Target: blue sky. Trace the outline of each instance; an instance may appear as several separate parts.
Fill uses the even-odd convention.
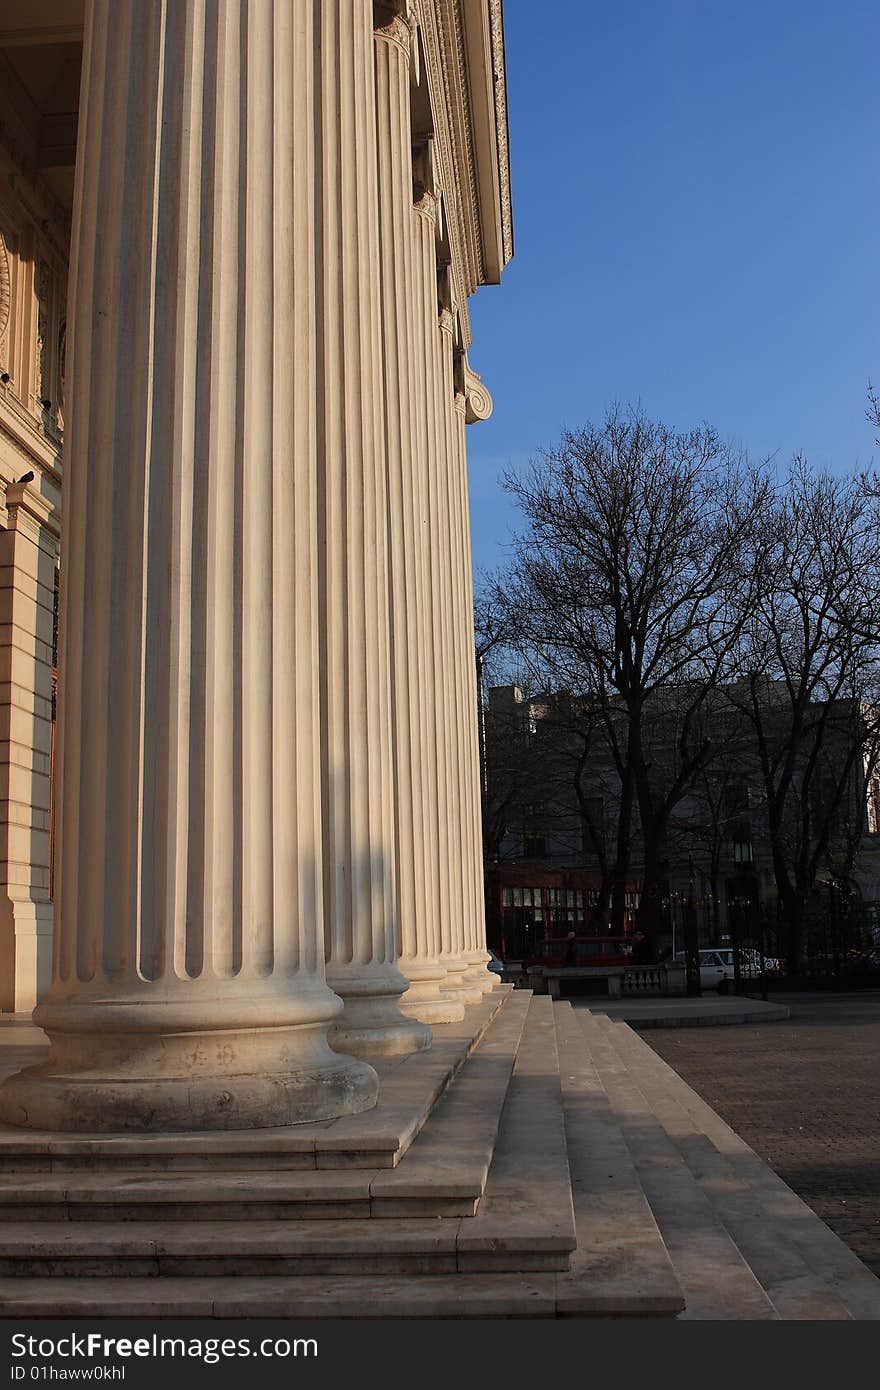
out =
[[[867,378],[880,385],[880,62],[880,4],[873,0],[560,0],[541,8],[530,0],[505,0],[505,22],[515,253],[499,287],[485,287],[471,301],[473,368],[482,374],[496,404],[491,420],[468,428],[474,563],[477,571],[501,565],[517,515],[497,482],[498,474],[557,440],[561,429],[599,416],[610,401],[641,400],[648,414],[682,428],[708,420],[730,441],[782,461],[800,449],[815,463],[841,470],[868,464],[878,452],[864,415]]]

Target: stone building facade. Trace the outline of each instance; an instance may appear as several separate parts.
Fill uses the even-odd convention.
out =
[[[0,1087],[0,1115],[13,1123],[65,1129],[236,1128],[345,1114],[374,1104],[377,1078],[368,1060],[429,1047],[432,1023],[452,1021],[495,983],[486,968],[476,712],[452,694],[472,685],[472,614],[464,427],[488,416],[492,401],[469,361],[468,296],[499,277],[512,252],[501,0],[294,0],[281,6],[254,0],[47,0],[0,18],[0,462],[4,674],[0,694],[4,837],[0,973],[3,1010],[35,1014],[53,1042],[49,1061]]]

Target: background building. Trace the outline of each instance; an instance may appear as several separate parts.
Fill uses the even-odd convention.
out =
[[[631,846],[625,916],[621,923],[609,921],[608,900],[618,822],[620,783],[606,739],[585,705],[564,692],[528,694],[515,684],[490,688],[485,713],[487,784],[485,811],[489,938],[492,945],[518,955],[535,936],[636,929],[643,852],[636,811]],[[772,841],[755,737],[751,725],[736,705],[736,688],[720,695],[710,729],[716,751],[675,805],[665,843],[663,901],[665,949],[682,949],[686,927],[693,921],[701,945],[722,944],[734,933],[756,942],[767,928],[775,944],[777,910]],[[814,907],[820,916],[829,912],[829,884],[850,884],[870,924],[877,912],[880,851],[877,774],[858,760],[839,794],[833,777],[852,712],[846,702],[839,702],[840,739],[830,737],[804,809],[812,818],[815,836],[827,817],[832,829],[822,850]],[[672,777],[678,728],[673,697],[649,726],[656,778]],[[795,852],[805,828],[794,821],[779,830],[788,852]],[[765,698],[778,706],[777,736],[785,737],[785,703],[770,686]]]

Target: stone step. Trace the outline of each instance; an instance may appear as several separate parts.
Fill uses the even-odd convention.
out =
[[[554,1267],[568,1269],[569,1255],[577,1245],[552,1000],[532,997],[504,1106],[495,1149],[484,1192],[476,1216],[463,1223],[459,1243],[464,1269],[475,1271],[491,1268],[497,1255],[527,1231],[534,1250],[564,1252],[565,1258]]]
[[[506,1095],[530,1002],[527,993],[510,997],[443,1094],[406,1155],[406,1161],[392,1168],[231,1171],[226,1154],[219,1172],[213,1168],[213,1154],[202,1155],[203,1170],[174,1172],[99,1166],[102,1156],[93,1156],[91,1171],[81,1167],[59,1173],[7,1172],[0,1193],[0,1220],[16,1223],[38,1221],[250,1221],[411,1216],[473,1216],[484,1190]]]
[[[514,1272],[554,1270],[568,1266],[568,1252],[546,1248],[549,1242],[535,1237],[531,1227],[511,1222],[503,1246],[480,1252],[479,1258],[463,1246],[462,1232],[470,1222],[465,1218],[422,1219],[213,1222],[101,1223],[19,1223],[4,1229],[0,1257],[0,1279],[43,1277],[88,1278],[301,1276],[347,1274],[394,1275],[454,1274],[460,1271]]]
[[[16,1277],[0,1277],[0,1305],[5,1316],[19,1318],[113,1316],[251,1318],[255,1317],[512,1318],[675,1316],[682,1301],[653,1234],[646,1242],[633,1225],[612,1251],[588,1197],[610,1154],[620,1166],[627,1152],[609,1131],[602,1149],[587,1099],[597,1087],[572,1026],[560,1026],[549,998],[532,1002],[522,993],[528,1013],[504,1108],[483,1202],[476,1217],[458,1219],[263,1223],[167,1223],[149,1228],[139,1223],[63,1223],[19,1228],[9,1223],[3,1232],[17,1238],[14,1254],[3,1240],[6,1257],[18,1261]],[[626,1267],[650,1249],[655,1264],[641,1282]],[[632,1189],[632,1166],[605,1191]],[[504,1272],[529,1258],[545,1268]],[[417,1151],[415,1145],[399,1169],[403,1174]],[[577,1190],[572,1203],[568,1160]],[[126,1278],[108,1271],[123,1268]]]
[[[238,1277],[335,1274],[353,1275],[539,1272],[565,1270],[576,1241],[568,1172],[552,1005],[525,997],[511,1007],[511,1021],[526,1008],[522,1037],[505,1099],[483,1200],[476,1217],[349,1219],[192,1221],[182,1211],[179,1219],[154,1222],[62,1220],[7,1221],[0,1250],[0,1275],[22,1278],[50,1276],[116,1277],[225,1275]],[[495,1063],[505,1056],[497,1044]],[[499,1077],[491,1078],[497,1093]],[[467,1119],[460,1111],[459,1126]]]
[[[353,1275],[273,1277],[151,1278],[30,1278],[0,1279],[0,1316],[17,1319],[106,1317],[110,1309],[116,1318],[162,1318],[409,1319],[531,1319],[570,1316],[560,1304],[558,1273],[523,1274],[383,1275]],[[585,1289],[577,1317],[613,1317],[599,1288],[595,1309],[590,1307],[589,1289]],[[639,1317],[639,1313],[630,1308],[620,1316]]]
[[[650,1094],[654,1111],[711,1201],[782,1318],[790,1319],[880,1319],[880,1281],[783,1181],[653,1050],[626,1026],[616,1023],[606,1028],[611,1041],[645,1094]]]
[[[685,1308],[684,1297],[626,1145],[592,1061],[571,1005],[564,1001],[554,1005],[562,1090],[578,1243],[568,1273],[557,1278],[557,1303],[562,1312],[575,1316],[604,1307],[609,1316],[675,1316]]]
[[[577,1009],[576,1016],[589,1051],[627,1145],[644,1192],[669,1255],[686,1301],[685,1319],[748,1320],[776,1319],[778,1314],[697,1181],[687,1167],[615,1049],[607,1028],[584,1009]]]
[[[413,1143],[438,1100],[513,993],[512,986],[501,986],[466,1008],[463,1021],[434,1026],[431,1050],[375,1063],[380,1079],[380,1101],[375,1108],[362,1114],[322,1122],[246,1131],[102,1135],[64,1135],[0,1125],[0,1171],[57,1173],[110,1167],[174,1172],[201,1171],[208,1165],[214,1171],[394,1168]],[[46,1054],[43,1048],[31,1058],[38,1061]]]
[[[649,1064],[640,1046],[631,1048],[627,1034],[616,1025],[608,1031],[609,1037],[656,1116],[764,1290],[779,1316],[786,1319],[846,1319],[850,1316],[840,1299],[810,1270],[787,1239],[784,1229],[775,1229],[748,1184],[738,1177],[679,1101],[668,1091],[664,1074]]]

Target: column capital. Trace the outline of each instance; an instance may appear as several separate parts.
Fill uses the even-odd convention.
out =
[[[428,135],[421,139],[414,141],[412,149],[413,202],[416,213],[435,222],[438,240],[443,235],[442,212],[442,193],[437,180],[435,166],[433,137]]]
[[[448,314],[451,321],[449,326],[451,331],[455,334],[458,312],[454,294],[454,284],[451,265],[448,261],[440,261],[437,268],[437,281],[438,301],[441,311],[441,315]]]
[[[418,67],[418,51],[416,41],[418,22],[410,0],[374,0],[373,7],[374,35],[377,39],[394,44],[402,51],[406,59]]]

